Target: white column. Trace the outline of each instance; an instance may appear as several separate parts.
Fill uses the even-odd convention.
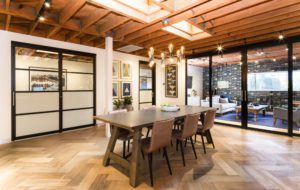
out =
[[[105,108],[106,113],[110,112],[113,108],[113,103],[112,105],[113,100],[112,93],[112,73],[113,55],[113,37],[112,39],[111,35],[107,34],[105,40],[106,64],[106,73],[105,77],[106,79],[105,84],[106,98],[106,110]],[[110,128],[109,124],[106,124],[106,137],[110,137]]]

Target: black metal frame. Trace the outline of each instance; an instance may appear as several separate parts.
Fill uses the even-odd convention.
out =
[[[143,91],[143,89],[140,89],[140,80],[141,76],[140,75],[140,71],[141,65],[146,65],[150,63],[146,61],[141,61],[140,59],[139,64],[139,69],[138,73],[139,77],[138,87],[139,85],[138,90],[139,95],[138,98],[138,105],[140,110],[140,104],[147,103],[152,103],[152,105],[156,105],[156,64],[153,65],[152,70],[152,90],[151,88],[152,94],[152,102],[145,102],[141,103],[140,100],[140,91]],[[146,89],[145,91],[147,91]]]
[[[11,75],[11,102],[12,110],[11,108],[12,120],[12,124],[11,128],[12,130],[11,137],[12,141],[21,139],[34,137],[56,133],[60,133],[65,131],[87,127],[97,124],[95,120],[91,124],[67,128],[63,129],[63,111],[71,111],[89,109],[93,109],[93,115],[96,115],[96,74],[97,76],[96,67],[96,54],[89,53],[70,50],[59,48],[38,45],[13,41],[11,43],[11,62],[12,66]],[[47,51],[58,52],[58,69],[59,81],[63,80],[62,79],[63,69],[63,54],[72,54],[82,56],[93,57],[93,73],[71,72],[68,73],[83,74],[88,74],[93,75],[93,90],[63,90],[60,82],[58,91],[32,92],[34,91],[19,91],[16,93],[48,93],[59,92],[59,110],[46,111],[42,112],[38,112],[22,114],[16,114],[15,105],[16,98],[15,95],[16,91],[15,87],[16,83],[15,77],[16,75],[15,70],[16,72],[16,58],[15,51],[16,47],[21,47],[25,48],[38,49]],[[59,112],[59,130],[51,131],[40,133],[33,134],[22,136],[16,136],[16,116],[19,115],[42,114],[47,113],[52,113],[55,112]],[[93,107],[84,108],[68,109],[63,109],[63,92],[93,92]]]
[[[242,64],[241,71],[242,93],[242,128],[247,129],[266,132],[276,134],[286,135],[291,136],[300,136],[300,134],[293,133],[293,72],[293,58],[292,60],[293,52],[293,44],[299,42],[300,42],[300,36],[296,36],[287,38],[283,41],[275,40],[271,40],[263,42],[251,44],[245,44],[241,46],[232,47],[232,48],[225,49],[222,53],[226,53],[241,52],[242,58],[241,57]],[[247,62],[247,53],[249,49],[262,48],[274,46],[278,45],[286,44],[288,49],[288,109],[288,132],[280,132],[254,128],[248,127],[248,116],[247,118],[248,112],[247,105],[248,101],[247,78],[248,67]],[[211,51],[207,52],[194,54],[187,56],[187,59],[202,57],[209,57],[209,81],[210,93],[209,91],[210,99],[210,107],[212,107],[212,88],[211,84],[212,80],[212,56],[219,53],[216,51]],[[236,125],[220,123],[216,122],[216,123],[230,126],[235,127],[241,127]],[[187,91],[186,89],[185,100],[187,105]],[[186,82],[187,80],[187,70],[186,72]],[[186,62],[186,71],[187,69],[187,60]]]

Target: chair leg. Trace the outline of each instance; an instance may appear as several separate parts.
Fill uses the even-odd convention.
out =
[[[150,128],[148,128],[147,130],[146,139],[148,137],[150,132]]]
[[[186,137],[185,142],[185,146],[186,148],[187,144],[188,139]]]
[[[208,130],[209,135],[214,149],[215,149],[214,141],[213,140],[210,130]]]
[[[197,141],[197,134],[195,134],[194,139],[195,144]]]
[[[142,149],[141,148],[141,152],[143,160],[145,159],[144,153]]]
[[[123,144],[123,157],[124,159],[126,155],[125,150],[126,152],[126,141],[124,139]]]
[[[206,153],[206,149],[204,140],[202,132],[201,134],[202,144],[204,151],[205,155]]]
[[[192,146],[193,151],[196,159],[197,159],[197,157],[194,145],[192,137],[190,137],[190,139]]]
[[[163,148],[164,154],[166,157],[166,159],[169,171],[170,175],[172,175],[171,165],[170,167],[170,165],[168,156],[166,148]]]
[[[151,186],[153,186],[153,181],[152,166],[152,153],[150,153],[146,156],[148,157],[149,168],[150,176]]]
[[[183,144],[181,140],[179,141],[180,145],[181,151],[183,163],[183,166],[185,166],[185,160],[184,155]]]
[[[127,152],[131,151],[130,150],[130,140],[129,138],[127,148]]]
[[[176,138],[176,151],[178,151],[178,146],[179,142]]]

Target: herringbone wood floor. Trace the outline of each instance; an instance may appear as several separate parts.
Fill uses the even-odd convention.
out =
[[[300,139],[262,133],[221,126],[215,126],[212,132],[216,146],[214,151],[209,144],[208,154],[204,155],[201,146],[197,144],[198,159],[195,160],[190,144],[186,149],[186,158],[187,166],[183,168],[180,153],[171,148],[168,150],[174,175],[169,175],[165,161],[159,152],[154,156],[154,189],[181,189],[185,190],[194,189],[217,189],[221,190],[234,189],[252,189],[300,189]],[[101,126],[50,136],[16,142],[0,146],[0,189],[8,190],[13,189],[77,189],[81,190],[88,189],[131,189],[128,178],[118,166],[102,167],[102,160],[108,140],[104,136],[104,130]],[[144,170],[140,176],[140,184],[136,189],[150,189],[148,171]],[[123,145],[119,143],[117,152]]]

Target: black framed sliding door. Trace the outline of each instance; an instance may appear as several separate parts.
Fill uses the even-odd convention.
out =
[[[91,54],[72,51],[16,42],[12,42],[12,140],[26,138],[53,133],[61,132],[65,130],[94,125],[92,117],[96,113],[95,102],[95,55]]]

